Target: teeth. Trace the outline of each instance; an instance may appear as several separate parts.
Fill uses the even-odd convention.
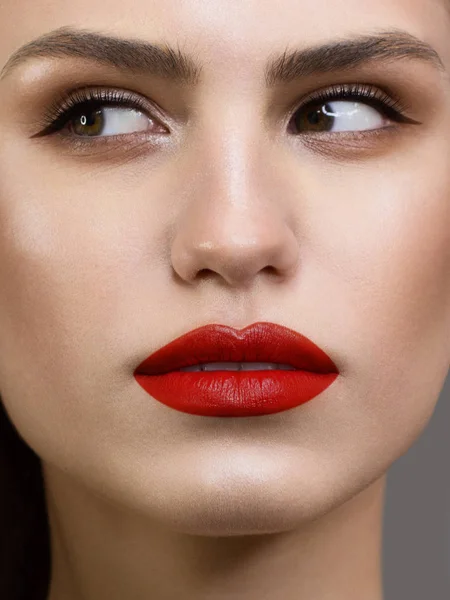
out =
[[[213,363],[198,364],[180,369],[180,371],[236,371],[269,370],[298,370],[290,365],[286,365],[274,363],[252,362],[219,362]]]

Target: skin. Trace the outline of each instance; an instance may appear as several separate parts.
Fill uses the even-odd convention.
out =
[[[109,0],[17,0],[0,3],[0,69],[20,46],[45,33],[65,25],[180,46],[203,63],[202,84],[195,89],[77,59],[33,59],[0,80],[0,393],[6,409],[22,438],[42,458],[52,539],[52,581],[48,600],[205,600],[281,598],[288,600],[381,600],[381,523],[387,470],[420,436],[433,412],[450,365],[450,178],[450,18],[443,2],[430,0],[209,0],[205,1]],[[187,331],[212,322],[240,328],[260,320],[283,324],[307,336],[331,356],[341,373],[333,385],[310,402],[288,411],[262,417],[228,419],[193,416],[173,410],[147,395],[133,377],[134,368],[151,353]],[[58,90],[75,84],[129,89],[161,106],[162,119],[172,132],[162,144],[100,145],[84,154],[64,144],[57,135],[31,139]],[[315,88],[360,81],[392,87],[410,108],[405,113],[419,125],[399,123],[388,133],[351,141],[342,134],[311,143],[286,131],[287,110]],[[446,70],[440,71],[425,61],[399,60],[302,79],[267,92],[263,79],[264,64],[273,52],[393,28],[404,30],[434,46]]]

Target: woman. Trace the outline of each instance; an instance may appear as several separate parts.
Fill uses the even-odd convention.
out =
[[[450,351],[450,14],[445,0],[362,0],[198,1],[116,0],[14,1],[0,4],[0,391],[4,410],[2,432],[2,598],[56,600],[195,599],[382,600],[381,522],[387,469],[420,437],[432,414],[447,374]]]

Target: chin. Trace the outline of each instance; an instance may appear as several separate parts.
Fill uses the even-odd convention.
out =
[[[215,537],[272,534],[295,530],[338,508],[356,496],[382,474],[377,472],[363,481],[351,478],[351,473],[346,472],[347,478],[330,464],[325,467],[316,460],[302,462],[298,455],[294,465],[293,457],[283,460],[274,452],[271,463],[256,464],[248,457],[229,456],[225,466],[220,467],[221,462],[216,459],[208,470],[209,461],[197,461],[196,467],[169,464],[157,484],[146,483],[147,489],[134,489],[127,501],[130,510],[137,510],[141,515],[158,522],[162,527],[184,534]],[[142,485],[143,480],[140,476],[135,479]],[[137,498],[141,499],[137,507]]]

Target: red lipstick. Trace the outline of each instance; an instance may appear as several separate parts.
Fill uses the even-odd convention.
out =
[[[337,367],[327,354],[306,337],[289,328],[266,322],[258,322],[239,330],[223,325],[216,324],[203,326],[185,334],[156,351],[141,363],[134,372],[135,379],[145,391],[162,403],[179,411],[196,415],[232,417],[265,415],[287,410],[309,401],[330,386],[339,374]],[[262,365],[263,370],[224,370],[224,366],[209,366],[220,370],[204,371],[180,371],[187,367],[223,362],[241,363],[265,363],[273,363],[270,367]],[[251,369],[256,365],[246,365]],[[236,364],[227,367],[235,368]]]

